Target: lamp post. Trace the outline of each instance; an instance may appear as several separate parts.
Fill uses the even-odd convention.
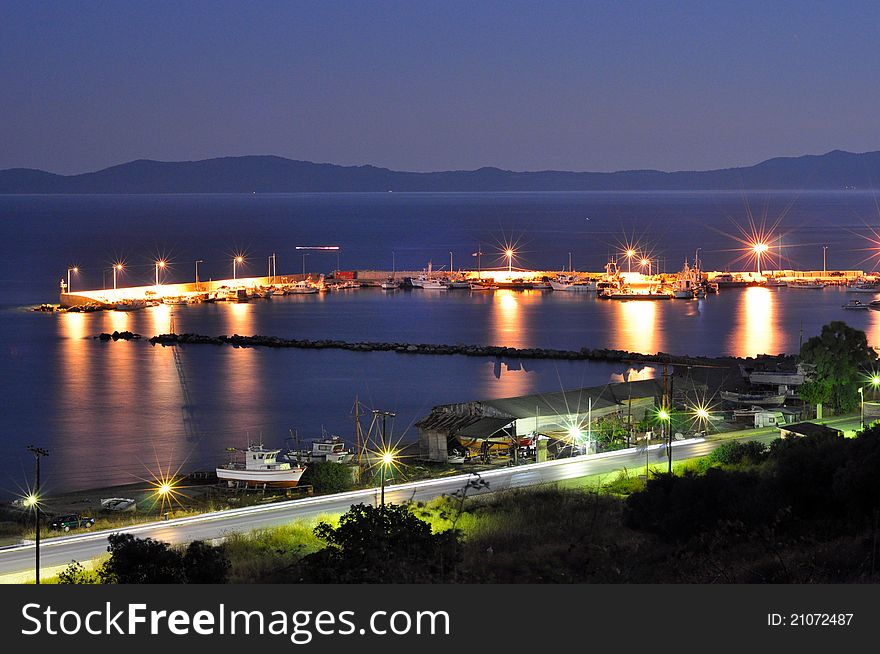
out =
[[[161,259],[155,262],[155,286],[160,286],[160,279],[159,277],[160,273],[160,269],[164,270],[166,266],[166,261]]]
[[[116,263],[113,267],[113,287],[115,292],[117,289],[117,272],[122,271],[124,267],[122,263]]]
[[[648,271],[648,276],[651,277],[652,275],[652,263],[650,259],[646,258],[642,258],[640,262],[641,267],[646,267],[647,265]]]
[[[631,266],[632,258],[636,255],[636,251],[632,248],[626,249],[625,255],[627,259],[628,263],[628,272],[632,273]]]
[[[757,243],[752,246],[754,254],[755,252],[756,260],[757,276],[761,278],[762,272],[761,259],[762,255],[768,251],[769,247],[766,243]]]
[[[515,253],[513,249],[508,248],[505,252],[505,256],[507,257],[508,261],[508,273],[512,272],[512,259]]]
[[[78,274],[78,267],[67,268],[67,291],[68,293],[72,292],[71,285],[71,275],[70,277],[71,272]]]
[[[237,280],[237,265],[242,264],[244,260],[242,256],[235,256],[233,259],[233,280]]]
[[[671,417],[669,412],[665,406],[657,412],[657,417],[661,424],[661,429],[665,438],[667,447],[668,467],[668,473],[672,474],[672,442],[670,425]]]
[[[385,503],[385,493],[386,471],[388,467],[394,462],[394,454],[391,452],[385,452],[382,454],[381,477],[381,494],[380,504],[384,509]]]
[[[199,273],[199,264],[204,262],[201,260],[195,260],[195,289],[196,291],[200,290]]]
[[[874,374],[869,379],[867,384],[863,384],[858,390],[860,397],[860,428],[864,430],[865,424],[865,389],[870,385],[875,391],[880,385],[880,374]]]
[[[306,272],[306,257],[309,256],[309,253],[305,252],[302,255],[302,275],[305,280]]]
[[[35,523],[35,583],[40,585],[40,503],[41,499],[40,494],[40,461],[42,457],[50,455],[48,450],[30,445],[26,449],[33,454],[35,461],[35,485],[33,494],[27,498],[28,503],[34,508],[36,518]]]
[[[824,278],[827,274],[826,258],[828,246],[827,245],[823,245],[822,247],[823,251],[823,276]]]

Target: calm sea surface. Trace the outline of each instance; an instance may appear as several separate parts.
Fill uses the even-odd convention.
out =
[[[142,342],[101,343],[91,338],[100,332],[128,329],[148,336],[173,329],[210,334],[260,334],[293,337],[572,348],[609,347],[645,352],[749,355],[792,351],[830,319],[842,319],[867,332],[871,343],[880,345],[880,312],[844,312],[842,290],[737,289],[694,302],[608,302],[561,293],[396,292],[370,290],[234,304],[151,308],[140,312],[48,315],[28,312],[27,305],[57,300],[58,281],[72,264],[83,269],[73,288],[101,288],[113,259],[126,260],[126,284],[150,283],[156,255],[174,262],[167,281],[189,281],[194,259],[203,259],[202,277],[227,277],[232,252],[246,251],[249,274],[264,274],[267,255],[277,251],[279,273],[302,271],[296,245],[341,245],[341,268],[390,268],[393,250],[398,269],[446,263],[452,250],[457,266],[472,266],[471,253],[481,246],[484,266],[498,265],[494,252],[505,242],[517,242],[518,265],[530,268],[562,268],[571,254],[575,268],[597,270],[623,242],[637,241],[671,272],[699,246],[706,269],[744,269],[754,264],[741,259],[740,227],[748,231],[749,216],[768,227],[780,221],[771,238],[786,267],[822,268],[822,245],[828,245],[828,268],[874,269],[872,229],[880,224],[874,195],[854,192],[789,194],[689,193],[361,194],[282,196],[0,196],[0,235],[6,247],[0,266],[0,340],[0,390],[3,400],[3,434],[0,443],[0,495],[16,494],[31,477],[32,460],[23,448],[30,442],[52,450],[44,468],[47,488],[57,491],[136,481],[162,468],[205,469],[227,458],[223,450],[261,434],[266,443],[281,445],[291,428],[307,439],[326,431],[352,437],[351,411],[356,395],[367,406],[396,412],[395,435],[407,438],[416,435],[410,425],[436,404],[555,390],[608,382],[627,372],[619,366],[580,362],[526,362],[371,353],[195,347],[161,348]],[[336,255],[311,253],[306,269],[320,273],[336,267]]]

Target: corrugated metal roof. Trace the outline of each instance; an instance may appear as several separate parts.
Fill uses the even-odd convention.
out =
[[[591,399],[593,411],[620,405],[625,405],[629,398],[636,399],[661,396],[663,392],[662,383],[652,379],[630,382],[618,383],[595,387],[589,387],[575,390],[481,401],[480,404],[490,406],[498,411],[516,418],[534,417],[536,415],[550,415],[583,414],[588,412]]]
[[[483,417],[472,423],[456,430],[452,435],[470,438],[476,438],[480,439],[490,437],[496,434],[513,422],[513,418],[503,418]]]

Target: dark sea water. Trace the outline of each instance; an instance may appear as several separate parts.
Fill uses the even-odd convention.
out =
[[[296,245],[341,245],[341,268],[390,268],[392,249],[399,270],[447,262],[451,250],[458,266],[470,266],[475,248],[494,253],[504,242],[517,241],[518,266],[561,269],[571,254],[576,269],[598,270],[625,241],[638,241],[659,265],[675,271],[699,246],[705,269],[745,269],[755,264],[742,259],[739,225],[748,231],[748,219],[778,225],[771,240],[785,267],[822,269],[822,245],[828,245],[828,268],[874,269],[872,229],[880,223],[874,195],[857,193],[647,193],[355,194],[284,196],[0,196],[0,233],[6,247],[0,265],[3,294],[0,311],[0,390],[3,400],[3,434],[0,443],[0,496],[16,493],[30,479],[32,460],[23,448],[30,442],[52,450],[44,466],[47,489],[57,491],[136,481],[162,468],[205,469],[225,459],[224,449],[261,434],[267,443],[281,445],[291,427],[307,438],[320,436],[322,428],[349,438],[354,434],[350,412],[356,396],[368,406],[396,412],[395,434],[407,438],[416,435],[410,425],[436,404],[603,384],[628,372],[616,365],[580,362],[527,362],[328,351],[237,349],[226,347],[155,348],[144,342],[101,343],[91,338],[100,332],[127,329],[147,336],[170,330],[217,334],[262,334],[286,337],[490,344],[524,347],[609,347],[646,352],[749,355],[791,351],[831,319],[846,319],[880,346],[880,312],[844,312],[842,290],[739,289],[691,302],[610,302],[560,293],[383,292],[376,290],[275,299],[244,304],[156,307],[135,313],[37,314],[25,310],[29,304],[57,301],[58,281],[72,264],[83,269],[73,288],[101,288],[113,259],[126,259],[126,284],[150,283],[153,258],[166,255],[173,264],[167,281],[191,280],[192,260],[203,259],[202,277],[227,277],[233,251],[248,252],[247,274],[264,274],[267,254],[278,252],[278,273],[301,271]],[[336,255],[311,253],[307,270],[321,273],[336,267]],[[493,265],[494,254],[483,257],[483,266]]]

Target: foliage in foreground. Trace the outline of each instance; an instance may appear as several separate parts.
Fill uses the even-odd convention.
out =
[[[92,583],[117,584],[172,583],[227,583],[230,563],[222,546],[216,547],[201,541],[195,541],[189,544],[185,550],[175,548],[166,543],[152,539],[139,539],[130,534],[122,533],[108,536],[110,557],[93,573],[86,571],[80,563],[73,562],[57,576],[60,584],[85,584]]]
[[[294,577],[299,581],[311,583],[419,583],[448,581],[462,559],[460,533],[454,528],[434,533],[430,525],[414,515],[408,506],[392,504],[376,507],[359,503],[353,506],[340,519],[336,526],[321,521],[315,529],[315,535],[327,544],[324,548],[302,558],[294,569]]]

